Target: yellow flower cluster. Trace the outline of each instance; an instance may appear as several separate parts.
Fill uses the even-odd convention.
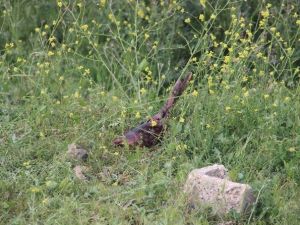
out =
[[[87,31],[89,26],[86,24],[81,25],[80,27],[84,32]]]
[[[57,1],[57,5],[60,9],[63,5],[64,4],[60,1]]]
[[[261,27],[261,28],[265,26],[266,22],[268,19],[270,15],[269,9],[271,6],[271,4],[268,4],[266,9],[262,11],[261,11],[260,15],[261,13],[262,18],[259,23],[259,27]]]
[[[151,126],[153,127],[157,126],[157,121],[152,119],[151,120]]]

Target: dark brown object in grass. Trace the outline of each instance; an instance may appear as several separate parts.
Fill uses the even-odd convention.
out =
[[[178,79],[174,86],[168,99],[165,104],[157,114],[153,116],[147,121],[142,123],[138,126],[126,132],[123,136],[118,138],[113,141],[114,145],[119,146],[123,146],[126,142],[130,146],[136,146],[136,145],[140,146],[151,147],[157,144],[161,140],[165,127],[166,120],[169,114],[170,110],[174,105],[180,95],[183,93],[192,77],[192,73],[188,73],[188,75],[183,79]]]

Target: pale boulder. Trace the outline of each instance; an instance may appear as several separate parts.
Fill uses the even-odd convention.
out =
[[[202,207],[207,207],[211,208],[214,214],[226,214],[232,210],[238,213],[242,214],[247,212],[253,204],[255,200],[252,189],[249,185],[245,184],[238,183],[230,181],[227,173],[227,169],[222,165],[215,165],[193,170],[189,175],[184,188],[185,193],[187,193],[189,202],[193,207],[199,206]]]

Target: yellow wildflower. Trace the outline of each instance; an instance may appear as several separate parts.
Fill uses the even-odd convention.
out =
[[[143,10],[141,9],[139,9],[137,13],[137,14],[140,18],[144,18],[145,16],[145,14]]]
[[[105,6],[106,2],[106,0],[100,0],[100,6],[103,7]]]
[[[248,76],[243,76],[242,81],[244,82],[248,81]]]
[[[29,190],[33,193],[37,193],[41,191],[41,189],[37,187],[33,187]]]
[[[148,91],[144,88],[142,88],[140,91],[141,94],[143,95]]]
[[[48,56],[50,57],[54,55],[54,52],[50,51],[48,51]]]
[[[48,198],[44,198],[46,199],[43,199],[42,203],[44,204],[48,204],[49,203],[49,199]]]
[[[205,7],[206,1],[207,0],[199,0],[200,4],[204,7]]]
[[[270,17],[268,16],[270,15],[268,10],[263,11],[261,13],[262,17],[266,18]]]
[[[296,151],[295,147],[291,147],[287,150],[290,152],[295,152]]]
[[[45,136],[43,132],[40,132],[39,135],[41,138],[44,138]]]
[[[226,63],[226,64],[230,63],[231,59],[231,57],[229,56],[225,56],[224,59],[224,63]]]
[[[154,127],[158,124],[157,123],[155,120],[151,119],[151,126]]]
[[[82,24],[80,28],[84,31],[87,31],[88,29],[88,25],[86,24],[83,25]]]
[[[23,163],[23,166],[27,167],[30,166],[30,161],[27,161]]]
[[[264,71],[260,70],[262,71],[259,71],[259,76],[264,76],[265,75]]]
[[[214,14],[213,14],[209,17],[212,19],[216,19],[216,15]]]
[[[79,92],[77,90],[74,94],[75,99],[76,98],[79,98],[80,96]]]
[[[183,21],[188,24],[191,23],[191,19],[189,18],[187,18]]]
[[[199,20],[203,22],[204,22],[205,18],[206,17],[202,14],[199,15]]]
[[[199,91],[195,90],[192,92],[192,96],[196,96],[194,97],[198,96],[198,92]]]
[[[138,120],[141,116],[140,112],[137,112],[135,115],[135,116]]]
[[[290,47],[288,49],[287,47],[287,52],[290,56],[293,52],[293,49]]]
[[[89,75],[90,73],[90,69],[85,69],[84,71],[84,75]]]
[[[151,36],[147,33],[144,34],[145,40],[146,40]]]
[[[46,94],[47,90],[46,89],[42,89],[41,92],[42,95]]]

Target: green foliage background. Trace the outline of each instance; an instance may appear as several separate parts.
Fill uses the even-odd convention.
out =
[[[0,2],[0,152],[0,220],[2,224],[214,224],[222,221],[233,220],[240,224],[297,224],[300,218],[299,196],[300,120],[299,83],[300,45],[300,3],[296,0],[268,1],[162,1],[124,1],[58,1],[13,0]],[[229,169],[231,180],[250,184],[258,197],[251,214],[219,216],[197,209],[189,212],[182,188],[188,173],[193,169],[216,163],[222,163]],[[114,138],[155,113],[162,105],[176,79],[190,71],[194,72],[194,80],[174,109],[168,123],[168,130],[161,144],[153,149],[142,149],[115,148],[111,143]],[[89,160],[82,164],[88,168],[89,182],[81,182],[74,176],[73,167],[79,163],[66,158],[67,145],[73,142],[83,144],[89,151]]]

